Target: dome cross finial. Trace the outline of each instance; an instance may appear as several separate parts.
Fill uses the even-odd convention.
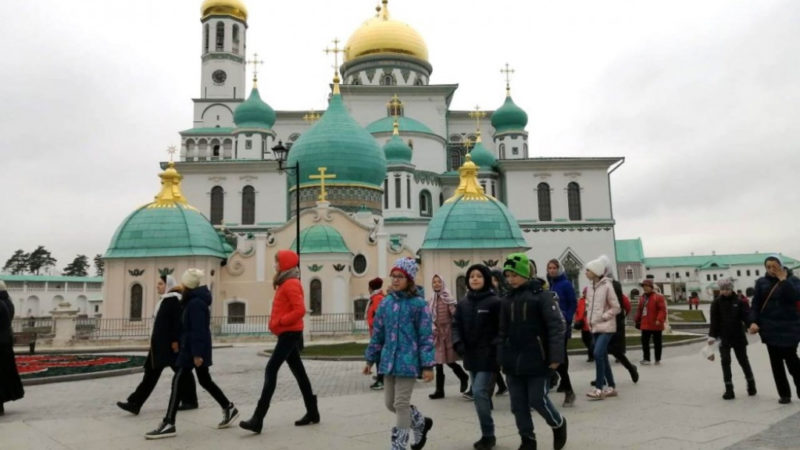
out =
[[[245,62],[253,67],[253,89],[257,88],[258,74],[258,65],[264,64],[264,61],[258,59],[258,53],[256,52],[251,60]]]
[[[176,146],[172,145],[171,145],[166,150],[169,155],[169,162],[172,163],[173,163],[174,155],[177,151],[177,150]]]
[[[504,68],[499,71],[504,74],[506,79],[506,90],[507,96],[510,96],[510,83],[511,75],[516,71],[513,69],[511,69],[508,63],[506,63]]]
[[[481,111],[480,106],[476,104],[475,110],[469,113],[469,117],[476,120],[476,128],[478,137],[480,137],[481,119],[485,118],[488,114],[484,111]]]
[[[334,44],[333,48],[326,47],[323,51],[326,55],[333,54],[334,56],[334,73],[333,84],[334,82],[333,93],[335,95],[340,94],[340,90],[339,85],[340,81],[339,74],[339,68],[338,57],[340,53],[345,53],[345,49],[339,47],[339,43],[341,42],[338,38],[334,38],[332,42]]]

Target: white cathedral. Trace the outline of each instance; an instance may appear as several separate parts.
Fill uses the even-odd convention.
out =
[[[194,265],[206,268],[215,298],[214,316],[267,315],[272,295],[272,259],[279,248],[296,248],[296,227],[299,215],[302,277],[311,314],[358,312],[369,294],[366,281],[376,276],[386,277],[395,258],[409,255],[421,259],[420,283],[429,293],[432,274],[443,273],[452,292],[463,292],[463,273],[469,263],[501,264],[509,251],[526,250],[544,277],[547,260],[558,257],[576,286],[584,285],[583,264],[604,253],[614,260],[615,242],[610,176],[625,160],[620,157],[542,157],[540,153],[559,154],[560,150],[529,147],[526,112],[513,102],[507,78],[505,99],[498,95],[498,108],[492,112],[450,110],[457,83],[437,84],[424,39],[412,27],[392,17],[387,0],[350,37],[342,49],[336,45],[328,50],[344,57],[330,94],[319,111],[275,110],[259,94],[256,78],[247,91],[248,12],[240,0],[206,0],[201,7],[201,87],[194,104],[192,128],[181,131],[180,158],[162,174],[162,190],[154,203],[134,212],[118,229],[106,254],[105,317],[132,317],[155,305],[154,277]],[[199,244],[197,223],[186,222],[181,246],[172,249],[164,239],[163,224],[176,220],[146,214],[166,214],[172,201],[183,215],[201,213],[216,231]],[[282,149],[289,149],[280,165]]]

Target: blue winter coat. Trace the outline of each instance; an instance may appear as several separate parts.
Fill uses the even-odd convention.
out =
[[[761,339],[766,345],[781,347],[796,347],[800,341],[800,316],[797,309],[797,303],[800,299],[800,280],[789,271],[789,275],[785,281],[779,282],[777,278],[769,275],[758,279],[755,284],[755,294],[750,312],[751,316],[751,321],[759,326]],[[776,287],[770,298],[769,293]]]
[[[193,358],[198,356],[203,358],[202,366],[207,367],[212,365],[212,345],[210,329],[210,308],[212,300],[211,293],[205,285],[186,291],[183,296],[184,307],[182,315],[182,322],[180,348],[177,363],[178,367],[189,368],[195,367]]]
[[[548,277],[548,281],[551,291],[555,292],[558,296],[559,302],[559,307],[565,320],[568,330],[571,329],[570,325],[573,319],[577,306],[577,299],[573,285],[566,276],[566,274],[562,272],[554,278]]]
[[[432,318],[426,302],[420,295],[412,296],[404,292],[390,292],[382,301],[375,315],[373,334],[365,353],[365,358],[368,364],[372,364],[379,360],[378,373],[392,376],[416,378],[423,369],[431,369],[435,364]]]

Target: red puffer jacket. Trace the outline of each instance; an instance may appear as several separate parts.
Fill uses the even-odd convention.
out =
[[[277,336],[285,332],[294,331],[303,331],[304,326],[303,319],[306,311],[304,301],[304,294],[301,282],[298,278],[288,278],[279,285],[274,297],[269,324],[270,331]],[[278,268],[281,273],[296,267],[300,261],[295,252],[281,249],[278,253]]]
[[[381,302],[385,297],[382,291],[377,293],[373,294],[370,298],[369,306],[367,311],[366,318],[368,325],[370,336],[372,336],[373,332],[373,326],[376,312]]]
[[[641,330],[652,331],[663,331],[667,313],[665,298],[661,295],[654,292],[650,294],[644,294],[640,297],[638,309],[635,317],[635,321],[641,323]]]

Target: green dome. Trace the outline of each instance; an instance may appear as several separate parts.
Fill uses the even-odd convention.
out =
[[[473,148],[470,153],[473,162],[479,167],[481,171],[492,171],[496,163],[496,159],[492,153],[483,145],[482,141],[479,140]]]
[[[511,131],[524,131],[528,121],[528,117],[526,112],[514,103],[510,95],[508,95],[505,100],[504,104],[493,113],[491,118],[491,122],[497,133],[501,133]]]
[[[271,129],[276,120],[276,114],[274,110],[260,98],[259,92],[257,88],[253,88],[248,99],[239,105],[234,112],[234,122],[238,128],[254,128]]]
[[[212,256],[225,259],[232,250],[203,215],[191,206],[180,204],[165,207],[153,204],[139,208],[127,217],[117,229],[105,254],[105,259],[189,256]]]
[[[373,137],[350,116],[345,107],[340,94],[333,94],[328,109],[313,127],[301,135],[291,148],[287,163],[290,167],[299,161],[301,186],[318,185],[318,181],[309,179],[309,175],[317,175],[319,166],[327,167],[327,173],[337,177],[326,181],[326,186],[345,185],[365,185],[372,188],[382,188],[386,172],[386,160],[383,152]]]
[[[351,253],[347,247],[341,234],[335,228],[325,225],[314,225],[301,231],[300,236],[300,254],[323,253]],[[296,249],[296,238],[289,248],[293,250]]]
[[[399,135],[393,135],[391,139],[386,144],[383,149],[388,163],[411,163],[412,155],[412,150],[402,139]]]
[[[421,133],[435,135],[435,133],[425,124],[409,117],[400,116],[398,119],[400,129],[404,131]],[[393,132],[393,127],[394,117],[390,116],[373,122],[366,127],[367,131],[372,134],[388,132]]]

